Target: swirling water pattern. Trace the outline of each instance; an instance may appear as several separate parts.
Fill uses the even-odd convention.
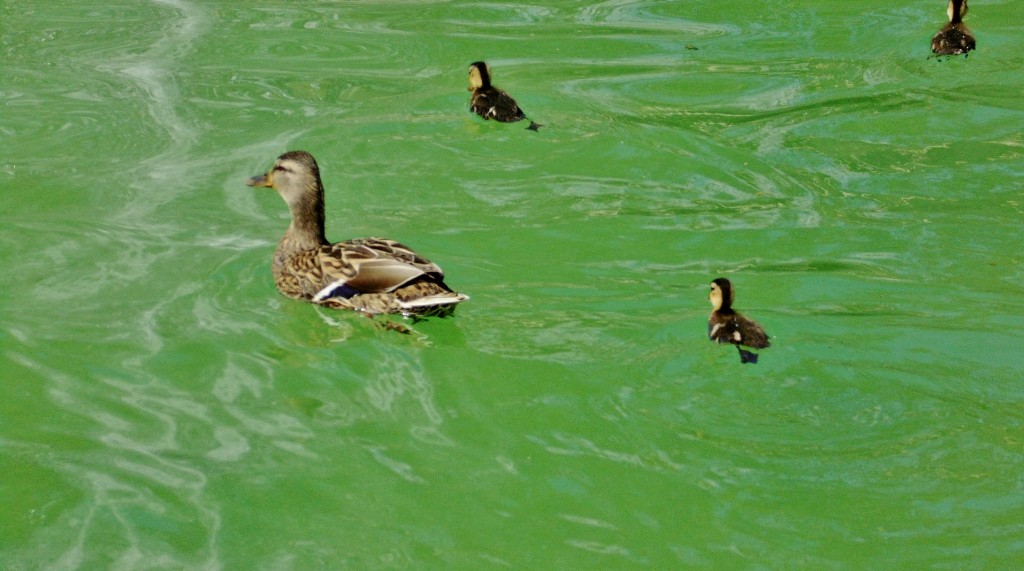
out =
[[[721,568],[1012,567],[1022,561],[1020,345],[1024,337],[1020,243],[1022,132],[1019,29],[1010,2],[971,5],[980,50],[966,59],[928,60],[928,40],[943,21],[941,2],[752,5],[738,1],[667,3],[639,0],[535,6],[480,2],[257,2],[247,5],[166,0],[145,3],[3,6],[0,175],[4,188],[0,354],[0,568],[59,569]],[[328,189],[329,237],[385,235],[404,240],[444,266],[453,285],[473,296],[453,319],[412,323],[409,337],[382,330],[365,318],[326,311],[278,297],[268,274],[270,252],[288,220],[279,198],[243,184],[291,147],[316,154]],[[740,366],[733,351],[705,342],[707,282],[720,274],[734,278],[740,306],[764,323],[775,341],[756,367]],[[466,65],[483,58],[543,130],[480,122],[467,113]]]

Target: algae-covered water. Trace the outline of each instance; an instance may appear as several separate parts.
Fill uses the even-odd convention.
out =
[[[1024,394],[1022,390],[1024,125],[1020,6],[1011,1],[973,1],[967,20],[979,42],[969,58],[929,59],[930,37],[945,21],[943,1],[881,2],[610,1],[597,3],[101,1],[0,3],[0,181],[4,201],[0,221],[0,569],[809,569],[1016,568],[1024,562]],[[471,297],[451,319],[409,322],[410,336],[381,328],[369,319],[290,300],[274,291],[269,257],[289,220],[276,193],[244,184],[291,148],[315,154],[327,189],[328,238],[382,235],[407,243],[445,268],[448,283]],[[757,365],[741,365],[734,349],[706,341],[708,282],[721,275],[734,281],[737,307],[762,323],[773,338]],[[543,128],[485,122],[468,114],[467,69],[476,59],[489,62],[494,77]]]

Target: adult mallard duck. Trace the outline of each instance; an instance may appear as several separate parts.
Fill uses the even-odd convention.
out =
[[[516,122],[527,118],[523,111],[512,97],[506,92],[493,86],[491,82],[489,67],[482,60],[470,64],[469,75],[469,89],[472,93],[471,98],[471,110],[485,119],[493,119],[500,122]],[[528,130],[537,130],[542,126],[531,120]]]
[[[331,243],[326,239],[324,231],[324,191],[317,164],[313,156],[304,151],[289,151],[278,157],[271,171],[248,180],[248,186],[275,188],[288,205],[292,220],[274,255],[272,269],[277,289],[286,296],[330,307],[360,311],[368,314],[397,313],[408,315],[447,315],[453,312],[455,305],[469,297],[454,291],[445,284],[442,269],[399,242],[381,238],[363,238]]]
[[[762,327],[756,322],[741,315],[731,308],[734,300],[734,293],[730,280],[723,278],[717,278],[711,282],[711,288],[709,299],[713,307],[708,324],[708,334],[710,339],[719,343],[732,343],[737,347],[742,363],[757,363],[758,355],[749,351],[742,349],[741,345],[759,349],[770,347],[769,339]]]
[[[962,20],[968,10],[967,0],[949,0],[947,6],[948,23],[933,37],[931,46],[934,53],[941,55],[953,55],[964,54],[975,49],[976,42],[974,37]]]

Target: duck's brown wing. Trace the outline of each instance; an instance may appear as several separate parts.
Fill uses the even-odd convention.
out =
[[[341,242],[320,248],[318,255],[321,277],[318,290],[311,299],[318,302],[334,297],[350,298],[356,295],[374,293],[388,293],[421,279],[443,284],[443,272],[439,266],[420,256],[406,246],[396,241],[377,238],[365,238]]]
[[[769,337],[761,326],[755,322],[742,316],[737,316],[738,326],[738,330],[740,334],[740,340],[738,344],[759,349],[770,347]]]
[[[709,322],[709,339],[719,343],[729,343],[757,348],[767,348],[770,344],[768,336],[759,324],[736,313],[722,315],[713,315]]]

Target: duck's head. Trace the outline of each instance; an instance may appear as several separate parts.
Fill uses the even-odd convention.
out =
[[[967,0],[949,0],[947,6],[947,16],[952,23],[960,22],[967,13],[968,9]]]
[[[271,170],[262,175],[252,177],[247,183],[249,186],[274,188],[286,202],[292,215],[292,222],[286,237],[291,236],[293,240],[311,247],[327,243],[324,233],[324,191],[315,159],[306,151],[289,151],[279,156]]]
[[[303,151],[289,151],[279,156],[275,162],[274,167],[265,174],[252,177],[247,181],[248,186],[274,188],[290,206],[296,205],[311,197],[322,201],[323,190],[317,163],[310,153]]]
[[[711,282],[711,287],[709,295],[709,299],[713,307],[713,311],[719,311],[723,309],[730,309],[732,304],[734,295],[730,281],[725,278],[717,278]]]
[[[491,86],[491,82],[489,69],[486,63],[482,61],[478,61],[470,64],[469,75],[469,91],[473,91],[477,89]]]

